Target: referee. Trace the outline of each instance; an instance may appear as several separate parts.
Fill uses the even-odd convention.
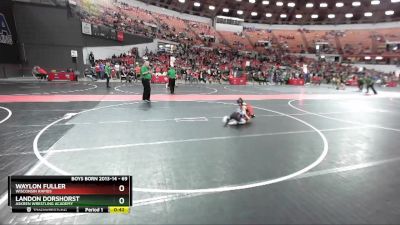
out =
[[[146,102],[150,102],[151,87],[150,86],[151,75],[149,65],[150,64],[149,61],[145,61],[140,71],[142,79],[142,84],[144,89],[143,92],[142,100]]]
[[[168,71],[167,74],[169,79],[169,83],[170,93],[173,94],[174,94],[175,85],[176,77],[176,72],[173,66],[171,66]]]

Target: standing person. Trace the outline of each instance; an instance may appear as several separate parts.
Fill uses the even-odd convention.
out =
[[[109,81],[110,81],[111,71],[110,63],[108,62],[107,61],[105,68],[105,76],[107,81],[106,82],[106,87],[109,88],[110,88]]]
[[[364,78],[360,76],[359,75],[357,80],[359,91],[362,92],[364,85]]]
[[[120,73],[121,67],[118,62],[117,62],[114,67],[114,68],[116,75],[117,78],[120,78]]]
[[[145,61],[145,62],[141,68],[141,74],[143,89],[144,87],[143,93],[142,100],[146,102],[150,102],[151,88],[150,84],[151,76],[149,65],[150,65],[149,61]]]
[[[173,94],[174,94],[175,85],[176,77],[176,72],[173,66],[171,66],[168,71],[167,74],[167,75],[169,79],[169,83],[168,85],[170,89],[170,93]]]
[[[99,65],[100,69],[100,75],[99,79],[102,79],[100,80],[104,79],[105,66],[103,62],[100,62],[100,67]]]
[[[372,77],[370,76],[372,75],[366,75],[365,82],[367,86],[367,90],[366,94],[370,93],[369,92],[370,87],[376,96],[377,92],[374,87],[374,81]]]
[[[136,66],[134,70],[135,72],[135,77],[136,81],[138,78],[139,80],[140,74],[141,69],[138,62],[136,62]]]
[[[97,78],[100,77],[100,66],[99,62],[97,62],[94,69],[95,69],[95,74]],[[92,67],[91,69],[93,69]]]
[[[94,52],[90,52],[89,57],[89,61],[91,65],[91,67],[95,67],[95,59],[93,53]]]

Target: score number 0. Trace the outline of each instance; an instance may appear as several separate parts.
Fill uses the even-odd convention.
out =
[[[125,189],[124,185],[120,185],[118,189],[119,189],[120,192],[123,192]],[[119,197],[119,202],[121,205],[124,204],[125,200],[122,196],[120,199]]]

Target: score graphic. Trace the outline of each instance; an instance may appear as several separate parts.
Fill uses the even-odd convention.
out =
[[[57,212],[64,213],[70,212],[87,213],[128,213],[132,202],[131,189],[131,176],[8,176],[8,205],[12,207],[12,212],[35,213]]]

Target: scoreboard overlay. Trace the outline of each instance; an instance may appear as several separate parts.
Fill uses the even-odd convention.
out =
[[[132,204],[131,185],[132,180],[130,176],[8,176],[8,205],[12,208],[12,212],[21,213],[65,213],[69,212],[88,213],[128,213]]]

